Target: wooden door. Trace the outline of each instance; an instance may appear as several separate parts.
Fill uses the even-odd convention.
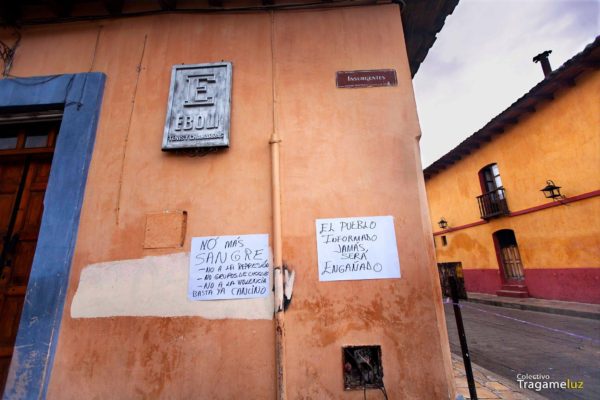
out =
[[[524,273],[520,255],[518,248],[516,244],[510,245],[501,248],[501,257],[502,265],[506,281],[520,281],[524,279]]]
[[[0,148],[0,313],[0,393],[3,393],[11,360],[34,255],[43,211],[43,202],[50,171],[54,141],[58,127],[57,123],[27,124],[17,130],[0,126],[0,139],[6,139],[16,135],[17,139],[10,147],[5,144],[4,148]]]
[[[513,230],[507,229],[496,231],[493,235],[495,245],[499,263],[503,278],[503,283],[509,284],[513,283],[522,285],[525,278],[524,273],[524,268],[522,263],[517,241]]]

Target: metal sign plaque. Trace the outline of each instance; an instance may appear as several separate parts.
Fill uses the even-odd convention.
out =
[[[396,71],[392,69],[383,69],[379,70],[371,70],[349,71],[338,71],[336,74],[336,86],[339,88],[357,88],[366,87],[389,86],[397,86],[397,80]]]
[[[232,74],[232,64],[228,62],[217,63],[173,66],[172,71],[171,82],[162,148],[165,151],[171,150],[229,146],[230,112]]]

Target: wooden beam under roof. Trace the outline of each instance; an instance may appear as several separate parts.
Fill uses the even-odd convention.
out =
[[[54,14],[61,18],[69,17],[73,8],[74,0],[52,0],[49,4]]]
[[[537,99],[549,101],[554,100],[554,94],[552,93],[539,93],[541,94],[536,94],[531,96]]]
[[[121,15],[123,10],[124,0],[104,0],[103,2],[106,9],[111,16],[117,16]]]
[[[16,23],[21,17],[22,13],[22,3],[19,1],[0,1],[0,25],[12,25]]]
[[[175,0],[158,0],[158,2],[162,10],[169,11],[176,9],[177,5],[177,1]]]
[[[209,6],[214,7],[223,7],[223,1],[221,0],[209,0]]]

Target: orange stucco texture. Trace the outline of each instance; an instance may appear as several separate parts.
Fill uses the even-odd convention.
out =
[[[270,137],[275,129],[281,138],[283,261],[297,273],[292,304],[285,315],[287,391],[290,399],[360,399],[363,393],[344,392],[341,361],[343,345],[381,344],[386,386],[391,399],[446,399],[453,396],[449,355],[418,152],[419,130],[398,5],[314,11],[208,15],[168,15],[24,29],[12,74],[26,76],[92,71],[105,72],[107,80],[95,146],[89,174],[56,357],[48,394],[49,399],[153,399],[157,398],[264,399],[275,398],[275,352],[273,320],[208,320],[197,317],[162,318],[130,317],[71,319],[69,309],[83,268],[93,263],[173,253],[173,249],[144,249],[146,215],[163,209],[188,211],[183,251],[189,251],[191,236],[272,233]],[[233,65],[231,148],[203,158],[160,152],[172,64],[231,61]],[[402,279],[319,283],[314,222],[317,218],[394,215]],[[358,89],[336,89],[336,70],[394,68],[398,74],[397,87]],[[68,57],[54,53],[51,48],[73,49]]]
[[[183,211],[167,211],[159,213],[153,213],[146,215],[146,223],[144,239],[144,249],[170,248],[178,248],[182,246],[185,239],[185,234],[187,218],[187,212]]]

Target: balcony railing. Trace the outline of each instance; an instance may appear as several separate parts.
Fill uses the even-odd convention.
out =
[[[506,199],[505,192],[504,188],[499,188],[489,192],[477,197],[478,202],[480,211],[481,218],[485,220],[504,215],[508,215],[509,211]]]

